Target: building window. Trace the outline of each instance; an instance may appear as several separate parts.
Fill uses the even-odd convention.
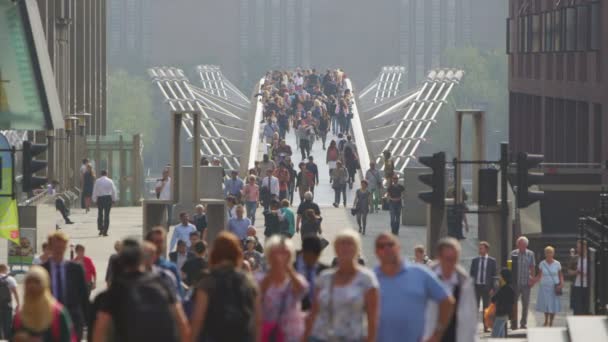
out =
[[[554,51],[553,50],[553,16],[551,12],[548,12],[543,14],[544,24],[544,37],[543,42],[544,44],[543,51],[548,52]]]
[[[589,29],[590,25],[589,18],[589,6],[578,6],[577,9],[577,36],[576,49],[580,51],[584,51],[588,50],[589,44]]]
[[[566,42],[565,47],[567,51],[575,51],[577,46],[576,41],[577,36],[576,33],[576,17],[577,9],[573,7],[566,8],[565,23],[565,38]]]
[[[590,5],[590,50],[600,50],[600,34],[601,30],[600,13],[600,2],[595,2]]]
[[[541,48],[541,19],[540,15],[534,15],[532,16],[531,17],[531,26],[532,24],[531,35],[532,39],[531,40],[531,51],[534,52],[540,52]]]
[[[517,27],[515,24],[515,20],[513,19],[507,19],[507,31],[506,29],[507,37],[506,41],[507,43],[507,52],[508,54],[516,52],[517,40],[516,41],[517,35]]]
[[[553,22],[553,42],[554,40],[553,49],[555,51],[561,51],[563,48],[563,21],[564,11],[561,10],[552,12]]]
[[[519,17],[518,20],[518,30],[519,42],[518,51],[522,53],[526,52],[527,42],[527,32],[526,21],[526,17]]]
[[[602,162],[602,104],[594,104],[594,118],[593,122],[594,136],[593,135],[594,162],[598,162],[598,163]]]

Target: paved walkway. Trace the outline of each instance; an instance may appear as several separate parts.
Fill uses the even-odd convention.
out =
[[[63,230],[70,236],[70,245],[80,243],[86,246],[87,255],[91,257],[96,266],[98,274],[97,286],[99,291],[105,287],[104,279],[108,258],[113,252],[114,241],[130,237],[142,238],[142,207],[124,207],[111,209],[111,226],[109,232],[109,237],[98,237],[96,227],[96,209],[86,214],[80,209],[74,209],[71,217],[75,223],[74,225],[63,225]],[[335,208],[329,205],[321,205],[322,215],[324,219],[322,224],[323,236],[332,242],[336,234],[343,229],[357,229],[355,219],[350,213],[350,208]],[[368,266],[375,267],[377,262],[374,252],[374,240],[380,232],[389,230],[389,222],[388,211],[368,215],[367,235],[362,236],[362,254]],[[425,244],[426,232],[425,227],[401,226],[399,238],[401,242],[404,258],[413,259],[413,249],[416,244]],[[468,238],[462,241],[463,247],[462,263],[464,267],[468,269],[472,258],[476,256],[477,251],[477,228],[472,216],[468,218],[471,225],[471,231],[467,234]],[[39,211],[39,218],[38,249],[48,233],[53,231],[56,217],[52,207],[42,206]],[[543,315],[534,311],[537,287],[532,290],[531,311],[529,317],[529,327],[537,326],[543,322]],[[333,248],[329,246],[323,253],[321,258],[323,262],[330,263],[334,256]],[[567,311],[556,315],[555,326],[565,326],[565,318]],[[562,307],[564,311],[568,309],[569,288],[567,287],[562,298]],[[258,236],[263,237],[263,219],[260,210],[258,216]],[[300,239],[297,235],[294,240],[297,248],[300,248]]]
[[[330,206],[334,201],[334,191],[329,182],[330,178],[328,165],[326,163],[326,150],[323,150],[322,142],[320,139],[315,141],[312,147],[311,154],[314,158],[319,170],[319,186],[315,187],[315,201],[322,206]],[[298,150],[295,135],[295,130],[292,128],[286,136],[286,142],[292,147],[292,161],[299,172],[298,164],[301,160],[301,152]],[[352,190],[347,188],[347,204],[351,205],[355,197],[353,197],[356,190],[359,186],[359,180],[357,176],[355,179],[356,183],[354,185]],[[329,132],[327,136],[326,147],[328,146],[332,139],[337,141],[338,137]],[[294,195],[294,203],[299,204],[299,196],[296,192]]]

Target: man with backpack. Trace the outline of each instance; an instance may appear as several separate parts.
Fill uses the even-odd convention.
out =
[[[11,330],[13,314],[12,305],[12,297],[14,297],[16,304],[16,311],[19,310],[20,303],[17,291],[17,281],[9,274],[7,264],[0,264],[0,339],[11,340]]]
[[[101,303],[96,322],[93,337],[94,342],[106,341],[109,331],[110,322],[113,323],[116,340],[127,341],[165,341],[169,342],[190,341],[190,329],[181,305],[166,283],[154,272],[144,272],[144,255],[142,246],[136,240],[125,239],[119,258],[123,273],[109,288],[106,299]]]

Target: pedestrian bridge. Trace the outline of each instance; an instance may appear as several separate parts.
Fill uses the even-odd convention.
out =
[[[401,173],[416,160],[416,153],[434,123],[441,118],[441,111],[454,87],[458,85],[464,75],[463,70],[447,69],[431,70],[425,80],[414,89],[407,89],[404,85],[406,70],[403,66],[387,66],[382,68],[377,78],[359,93],[357,87],[347,78],[345,86],[353,92],[354,100],[352,107],[353,116],[350,133],[355,141],[361,167],[359,178],[364,174],[373,159],[382,168],[382,150],[392,151],[397,172]],[[171,67],[156,67],[149,69],[149,75],[167,106],[167,110],[173,112],[183,112],[186,119],[181,122],[189,142],[193,140],[193,121],[188,113],[200,111],[201,125],[201,155],[209,159],[218,157],[225,169],[238,170],[244,176],[267,151],[267,145],[260,139],[263,128],[263,105],[260,96],[247,97],[225,77],[218,66],[200,65],[194,70],[196,82],[192,82],[182,69]],[[320,180],[315,192],[316,201],[323,205],[331,205],[333,201],[333,190],[329,183],[329,170],[325,161],[326,153],[319,141],[313,144],[311,153],[319,168]],[[295,134],[292,129],[286,137],[287,143],[292,146],[294,156],[292,160],[296,166],[299,161]],[[265,80],[261,78],[252,93],[257,95]],[[353,193],[359,185],[355,184],[354,188],[347,193],[348,202],[352,203]],[[329,131],[328,142],[338,138]]]

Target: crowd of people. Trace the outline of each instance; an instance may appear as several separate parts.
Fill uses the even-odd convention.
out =
[[[461,266],[461,245],[457,239],[446,237],[436,243],[432,261],[421,244],[414,247],[414,260],[404,260],[398,236],[401,222],[403,188],[389,151],[383,152],[383,170],[372,161],[363,175],[357,150],[351,135],[352,95],[346,84],[346,75],[340,70],[329,70],[323,75],[311,70],[268,72],[259,94],[264,102],[262,139],[267,145],[266,152],[242,180],[237,171],[228,170],[223,182],[227,224],[211,242],[205,205],[175,214],[178,222],[172,227],[173,206],[167,205],[168,226],[150,228],[142,240],[130,238],[115,243],[115,253],[109,257],[104,288],[89,301],[99,279],[93,262],[85,253],[85,245],[77,244],[66,259],[70,239],[60,228],[50,235],[26,276],[22,302],[18,296],[16,282],[5,265],[0,265],[0,336],[15,341],[119,341],[292,342],[367,341],[396,342],[475,341],[478,337],[478,310],[493,305],[492,322],[484,322],[483,330],[495,337],[504,337],[509,319],[513,330],[519,326],[513,308],[520,297],[522,302],[521,328],[526,328],[531,287],[540,283],[536,310],[545,314],[544,326],[552,326],[555,314],[561,310],[560,296],[566,276],[573,280],[571,305],[575,314],[588,313],[586,245],[578,243],[578,258],[563,272],[552,247],[545,248],[545,259],[538,264],[525,236],[517,239],[517,249],[511,253],[512,269],[503,268],[489,255],[490,245],[484,241],[479,242],[479,256],[473,259],[468,271]],[[358,228],[341,230],[331,242],[323,237],[321,209],[313,197],[319,185],[319,168],[315,161],[324,156],[312,156],[313,144],[321,144],[329,171],[329,180],[335,196],[333,207],[347,206],[347,189],[354,189],[356,174],[360,180],[350,207]],[[104,170],[98,178],[86,158],[82,166],[83,206],[87,214],[92,203],[97,203],[99,236],[108,236],[110,209],[117,198],[115,186]],[[373,248],[379,265],[371,270],[364,262],[360,236],[366,235],[368,214],[384,209],[390,212],[390,231],[376,235]],[[156,199],[171,200],[171,169],[167,166],[155,185]],[[330,266],[320,262],[322,251],[330,245],[336,256]],[[259,237],[255,223],[259,205],[263,206],[263,240]],[[67,209],[59,197],[55,206],[69,224]],[[296,145],[289,146],[287,136],[293,129]],[[300,234],[301,248],[296,250],[293,237]],[[292,209],[295,192],[299,195],[297,210]],[[299,149],[301,156],[296,168],[294,153]],[[59,184],[53,182],[47,191],[54,192]],[[214,158],[211,165],[222,165]],[[200,164],[210,165],[204,157]]]

